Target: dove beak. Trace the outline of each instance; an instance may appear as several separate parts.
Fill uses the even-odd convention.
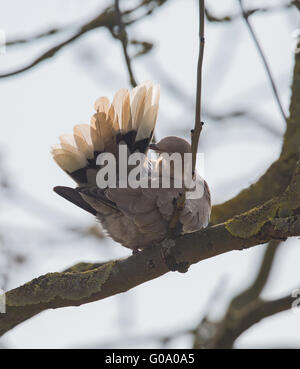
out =
[[[149,149],[156,151],[158,151],[158,148],[156,144],[154,143],[150,144],[149,145]]]

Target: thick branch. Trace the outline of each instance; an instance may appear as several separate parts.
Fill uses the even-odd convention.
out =
[[[46,309],[70,306],[76,306],[105,298],[128,290],[136,286],[163,275],[169,271],[165,261],[175,270],[186,271],[189,265],[193,264],[205,259],[213,257],[226,252],[252,247],[266,242],[274,238],[286,238],[292,236],[300,236],[300,215],[286,218],[279,218],[265,224],[257,235],[245,239],[235,236],[229,232],[226,223],[210,227],[202,231],[182,236],[174,240],[163,241],[162,245],[149,248],[124,260],[113,261],[99,266],[80,264],[79,268],[75,267],[67,272],[59,273],[51,273],[40,277],[22,286],[10,291],[6,294],[7,306],[7,314],[0,314],[0,334],[3,334],[18,324]]]
[[[62,273],[51,273],[40,277],[20,287],[8,292],[6,296],[7,308],[6,314],[0,314],[0,336],[6,332],[14,326],[48,308],[56,308],[68,306],[76,306],[108,297],[128,290],[136,286],[165,274],[170,270],[175,271],[186,272],[190,265],[226,252],[252,247],[256,245],[265,243],[273,239],[285,239],[292,236],[300,236],[300,163],[299,161],[290,184],[282,194],[261,206],[238,216],[225,223],[219,224],[191,234],[184,235],[173,240],[167,239],[159,245],[148,248],[124,260],[112,261],[105,264],[80,264]]]

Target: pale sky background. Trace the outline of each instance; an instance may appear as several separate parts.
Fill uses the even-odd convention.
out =
[[[16,250],[26,256],[26,263],[10,268],[8,288],[16,287],[44,273],[59,271],[79,261],[101,261],[130,255],[129,251],[108,239],[102,240],[84,237],[62,230],[65,224],[83,226],[96,224],[92,217],[56,195],[51,189],[56,185],[75,185],[54,163],[50,154],[51,145],[57,142],[60,134],[70,132],[75,124],[88,122],[93,112],[94,101],[103,94],[111,98],[117,89],[130,86],[120,44],[103,28],[88,33],[63,49],[53,58],[20,75],[0,80],[0,149],[4,166],[17,189],[14,196],[0,192],[0,233],[5,243],[0,248],[0,265],[5,265],[4,250]],[[142,285],[126,293],[87,305],[46,311],[11,330],[0,341],[5,346],[15,348],[124,347],[158,348],[159,343],[141,338],[153,334],[165,334],[196,326],[212,294],[219,285],[220,298],[210,306],[212,317],[219,317],[230,298],[254,278],[264,247],[259,246],[249,250],[225,254],[193,265],[187,274],[171,273]],[[235,109],[247,109],[260,118],[266,127],[258,126],[252,119],[238,118],[216,122],[206,118],[199,149],[205,156],[205,176],[210,186],[214,205],[230,198],[259,178],[280,153],[284,126],[259,57],[243,21],[239,19],[229,25],[206,23],[206,42],[204,66],[203,97],[204,108],[216,114],[222,114]],[[157,137],[186,134],[193,125],[193,109],[198,43],[197,2],[192,0],[171,0],[151,16],[128,28],[129,37],[154,42],[155,46],[151,53],[132,62],[137,81],[150,79],[161,83],[160,111],[157,124]],[[84,23],[112,2],[100,0],[60,0],[0,0],[0,28],[5,31],[7,39],[29,36],[52,27]],[[300,27],[296,11],[291,9],[278,12],[256,14],[251,19],[271,67],[286,113],[289,105],[291,75],[293,64],[292,31]],[[235,347],[300,347],[300,315],[288,311],[267,319],[253,327],[238,339]],[[300,287],[299,268],[299,241],[295,238],[285,242],[278,253],[271,280],[263,295],[267,298],[281,297]],[[0,55],[0,73],[7,72],[28,63],[43,51],[69,35],[70,31],[62,35],[47,38],[25,45],[7,48],[5,55]],[[206,4],[214,14],[222,16],[239,12],[238,0],[207,0]],[[168,346],[174,348],[189,348],[191,343],[189,337],[180,337]],[[274,6],[285,1],[253,1],[245,1],[245,6]],[[167,85],[171,82],[182,93],[181,99]],[[131,7],[137,1],[121,1],[121,6]],[[128,339],[137,336],[139,340]]]

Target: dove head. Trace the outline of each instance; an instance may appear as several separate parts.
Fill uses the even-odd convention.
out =
[[[191,147],[190,143],[183,139],[175,136],[169,136],[164,138],[157,143],[149,145],[149,148],[159,153],[159,154],[164,153],[172,154],[173,153],[178,153],[182,155],[185,153],[191,153]]]
[[[191,153],[191,147],[190,143],[183,139],[178,137],[173,136],[169,136],[164,138],[157,143],[149,145],[149,148],[153,150],[159,154],[159,158],[156,162],[159,172],[161,176],[168,176],[171,178],[179,178],[183,179],[187,172],[191,172],[191,166],[187,164],[184,159],[184,154]],[[179,162],[180,166],[176,166],[174,161],[170,160],[164,156],[167,153],[170,159],[174,154],[179,154],[181,158]]]

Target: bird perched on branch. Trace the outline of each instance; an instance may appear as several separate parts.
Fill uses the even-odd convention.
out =
[[[176,153],[181,157],[191,152],[191,147],[188,142],[180,138],[172,136],[163,139],[157,143],[150,143],[153,135],[158,113],[160,90],[158,85],[153,85],[150,81],[136,87],[130,92],[125,89],[121,89],[115,94],[112,103],[105,97],[100,97],[95,103],[96,112],[92,117],[90,125],[85,124],[74,126],[73,135],[61,135],[60,144],[52,147],[52,154],[55,161],[79,185],[75,189],[61,186],[55,187],[54,191],[69,201],[96,216],[109,236],[126,247],[135,251],[160,242],[168,237],[170,224],[176,210],[177,199],[186,191],[182,178],[179,186],[175,187],[173,181],[167,188],[163,188],[161,184],[163,177],[162,170],[165,152],[170,155]],[[211,209],[210,192],[207,184],[198,174],[196,181],[203,190],[199,198],[186,198],[184,205],[180,212],[176,226],[176,233],[187,233],[199,230],[208,225]],[[124,164],[120,165],[121,161],[132,154],[147,154],[149,148],[157,152],[158,158],[152,162],[146,155],[142,162],[143,171],[141,176],[147,176],[146,182],[150,184],[149,174],[156,170],[156,176],[153,182],[157,185],[146,188],[121,184],[120,179],[120,172],[124,170]],[[99,164],[99,156],[104,153],[112,154],[116,159],[116,169],[117,186],[108,184],[106,188],[98,187],[97,174],[103,163]],[[174,167],[170,167],[169,174],[172,180],[176,177]],[[185,175],[187,169],[183,166],[181,174]],[[120,154],[120,147],[127,149]],[[128,165],[125,172],[133,166]]]

